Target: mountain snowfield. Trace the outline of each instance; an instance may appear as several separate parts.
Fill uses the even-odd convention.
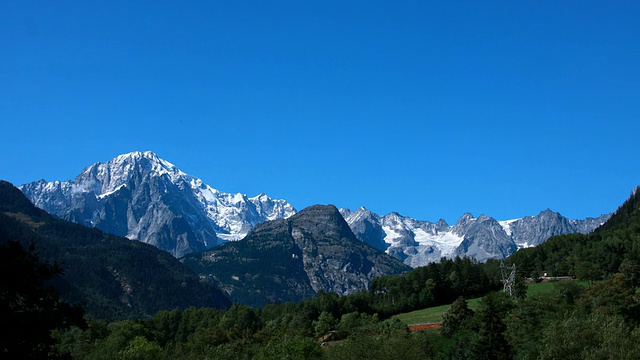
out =
[[[200,179],[182,172],[174,165],[149,151],[136,152],[121,155],[105,163],[96,163],[84,169],[74,180],[48,182],[43,180],[19,186],[20,190],[37,206],[58,217],[92,227],[96,227],[106,232],[152,244],[178,257],[190,253],[203,251],[226,241],[241,240],[255,226],[266,221],[288,218],[296,213],[296,209],[286,201],[273,199],[263,193],[251,198],[242,193],[232,194],[217,190],[206,184]],[[341,213],[358,239],[399,259],[409,266],[415,267],[438,261],[442,257],[469,256],[481,261],[491,258],[504,258],[519,248],[537,245],[552,236],[569,233],[589,233],[606,221],[610,215],[582,220],[570,220],[551,210],[546,210],[535,216],[499,221],[485,215],[475,217],[468,213],[463,215],[453,227],[441,219],[435,223],[421,221],[394,213],[380,216],[362,207],[355,211],[340,209]]]
[[[155,153],[148,151],[123,154],[105,163],[96,163],[84,169],[74,180],[47,182],[43,180],[19,186],[20,190],[37,206],[59,217],[119,235],[149,243],[178,256],[197,251],[202,251],[218,244],[222,241],[240,240],[256,225],[265,221],[288,217],[296,213],[295,207],[283,200],[272,199],[263,193],[250,198],[243,194],[231,194],[217,190],[206,184],[200,179],[184,173],[171,163],[158,157]]]
[[[476,218],[470,213],[464,214],[455,225],[451,226],[441,219],[435,223],[417,220],[394,213],[380,216],[362,207],[354,211],[344,208],[340,212],[359,239],[401,260],[409,266],[416,267],[439,261],[441,257],[469,256],[481,261],[493,258],[504,258],[518,249],[538,245],[552,236],[570,233],[589,233],[609,219],[610,214],[583,220],[570,220],[551,210],[542,211],[539,215],[510,220],[498,221],[484,214]]]

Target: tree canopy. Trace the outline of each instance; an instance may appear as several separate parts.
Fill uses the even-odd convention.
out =
[[[27,358],[36,359],[54,357],[53,347],[56,341],[51,335],[52,330],[65,329],[74,326],[84,327],[83,310],[79,307],[70,305],[60,300],[57,290],[49,284],[51,280],[62,274],[61,268],[56,264],[42,263],[32,247],[27,251],[18,242],[10,242],[0,247],[0,318],[2,322],[0,329],[0,353],[6,358]]]

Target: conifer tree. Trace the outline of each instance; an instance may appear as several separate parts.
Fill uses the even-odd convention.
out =
[[[62,273],[61,268],[55,264],[49,265],[41,262],[32,247],[28,252],[19,243],[10,241],[5,245],[0,247],[0,318],[2,323],[0,327],[0,354],[5,358],[45,359],[54,357],[53,349],[55,342],[51,335],[52,330],[66,328],[75,325],[84,325],[82,309],[60,301],[56,289],[46,283]]]
[[[467,302],[463,297],[459,297],[451,306],[443,316],[443,321],[441,329],[441,333],[445,336],[450,337],[456,332],[465,327],[474,314],[473,310],[469,309]]]
[[[503,293],[494,292],[489,294],[483,298],[480,309],[478,313],[480,325],[479,333],[479,337],[474,347],[474,354],[476,359],[499,360],[512,359],[510,346],[504,335],[506,328],[504,321],[507,312],[512,306],[511,300]]]

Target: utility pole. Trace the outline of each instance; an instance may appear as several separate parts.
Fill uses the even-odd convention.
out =
[[[509,296],[515,296],[515,287],[516,267],[515,263],[509,267],[504,265],[504,263],[502,260],[500,267],[502,277],[503,289]]]

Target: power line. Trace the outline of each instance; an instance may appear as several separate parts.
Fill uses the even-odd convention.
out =
[[[502,277],[503,289],[509,296],[515,296],[515,290],[516,268],[516,263],[509,267],[504,265],[504,261],[501,261],[500,269]]]

